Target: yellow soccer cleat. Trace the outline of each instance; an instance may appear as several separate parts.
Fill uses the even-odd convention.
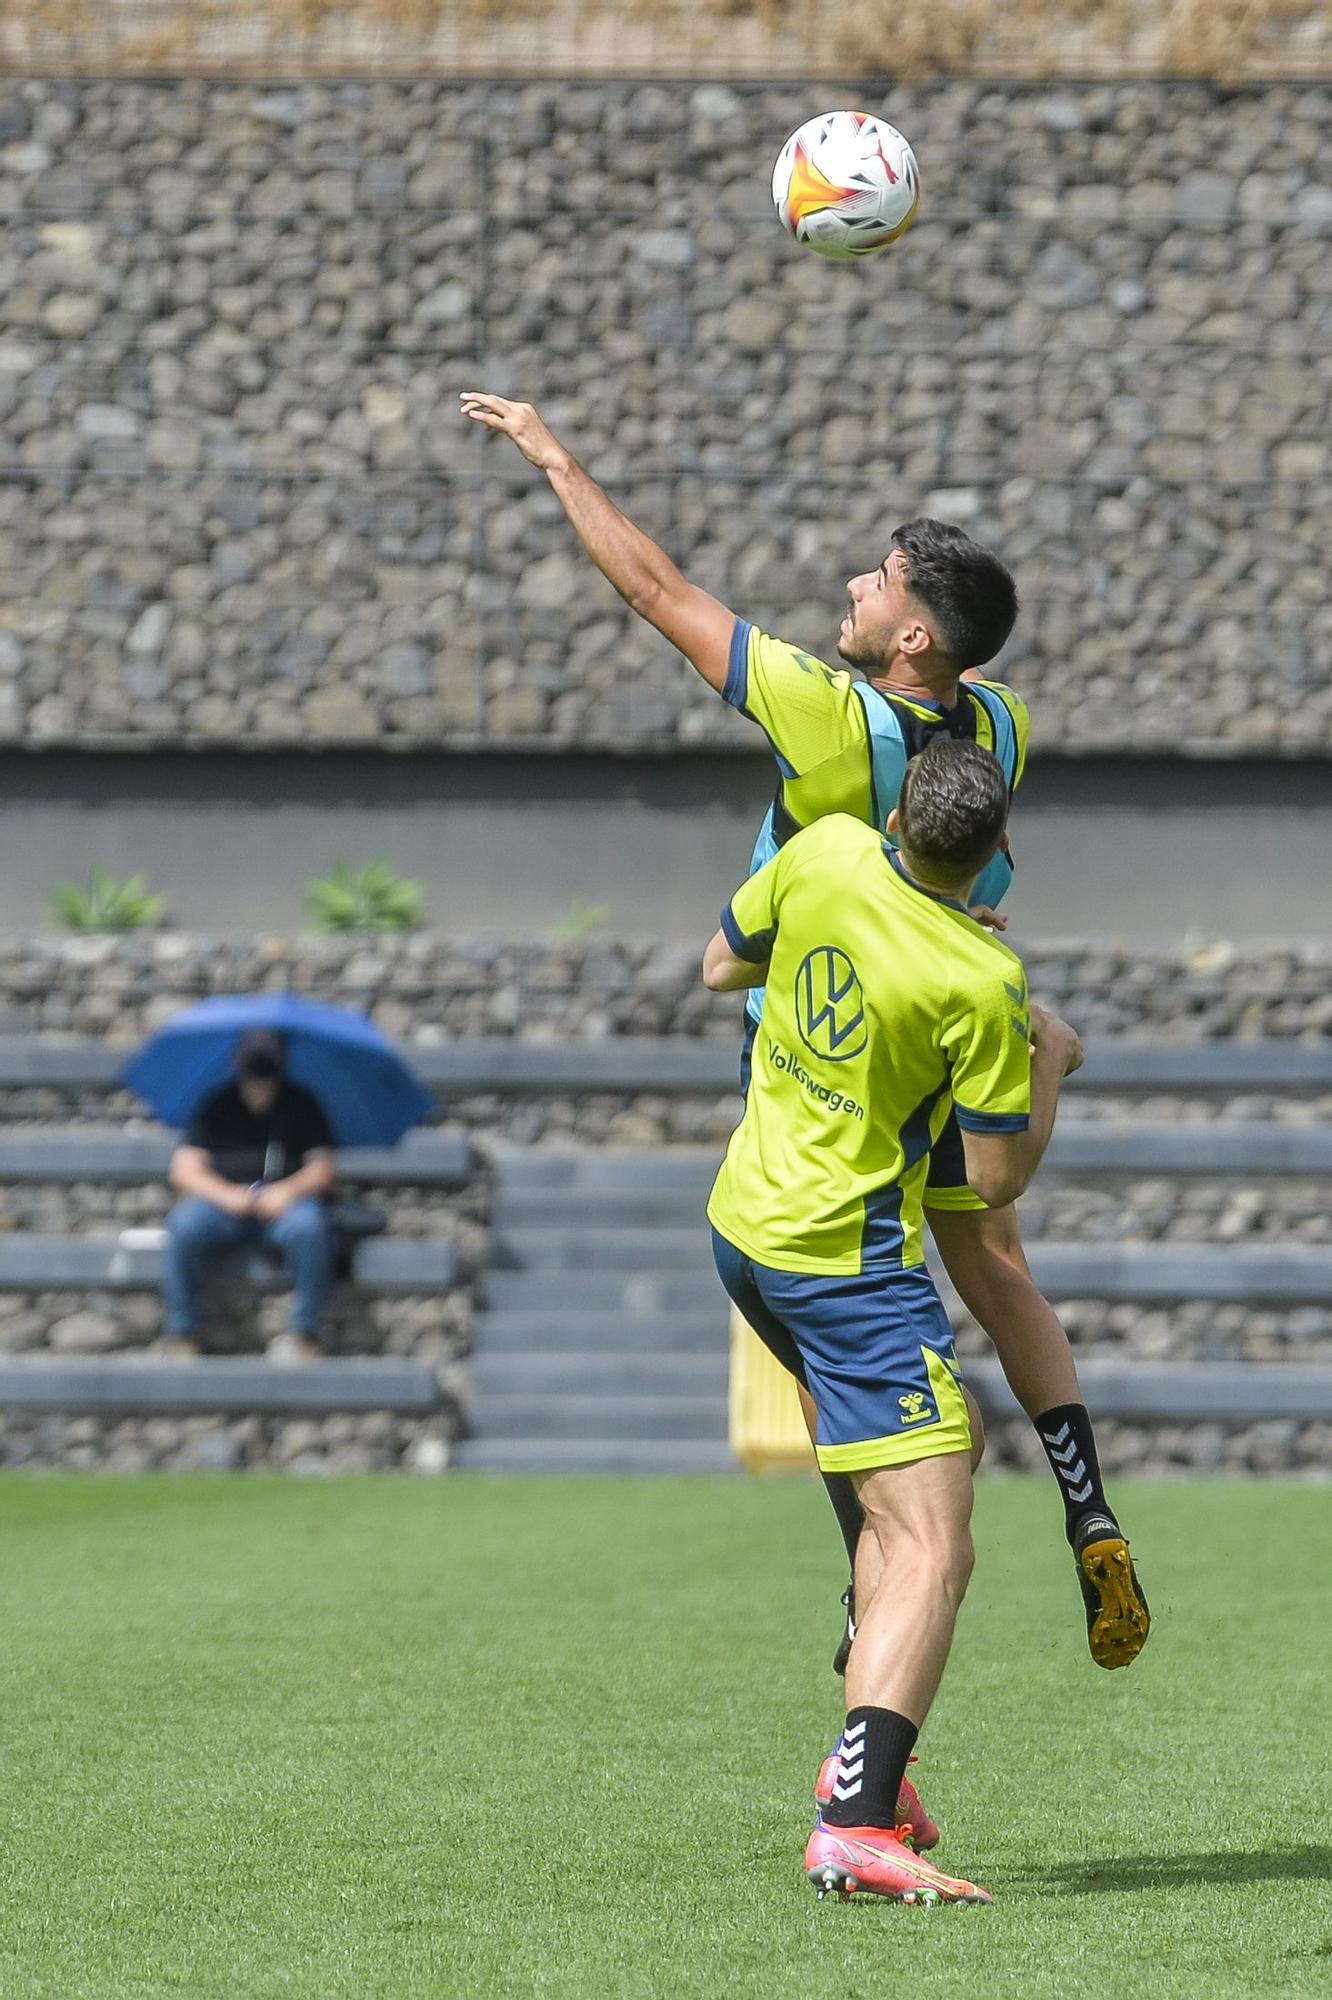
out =
[[[1151,1621],[1148,1605],[1136,1574],[1127,1540],[1112,1521],[1092,1519],[1081,1528],[1075,1548],[1075,1559],[1087,1617],[1089,1647],[1094,1661],[1105,1670],[1131,1665],[1147,1642]]]

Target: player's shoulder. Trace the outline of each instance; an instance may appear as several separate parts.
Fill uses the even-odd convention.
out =
[[[780,850],[788,872],[809,866],[825,869],[845,870],[857,867],[865,856],[882,846],[882,836],[863,820],[848,814],[836,812],[822,816],[794,835]]]
[[[1005,683],[980,674],[965,681],[964,685],[978,693],[982,692],[1001,701],[1014,717],[1028,717],[1028,708],[1026,702],[1017,691]]]
[[[1026,971],[1022,959],[1000,936],[969,917],[955,927],[954,956],[965,963],[967,981],[975,987],[1005,987],[1015,999],[1026,992]]]
[[[790,641],[766,632],[757,626],[751,624],[748,628],[748,646],[751,660],[768,671],[786,672],[803,676],[814,684],[821,684],[844,690],[851,685],[852,677],[846,669],[834,666],[808,650]]]
[[[833,812],[819,818],[797,836],[798,841],[811,841],[820,851],[855,852],[878,850],[883,846],[883,838],[878,830],[859,817],[841,812]]]

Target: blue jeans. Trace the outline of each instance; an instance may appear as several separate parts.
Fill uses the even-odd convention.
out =
[[[326,1208],[314,1197],[301,1197],[275,1222],[232,1216],[204,1197],[190,1197],[178,1202],[168,1217],[164,1267],[164,1287],[167,1309],[167,1331],[175,1338],[193,1338],[200,1321],[199,1296],[207,1265],[221,1253],[245,1247],[263,1247],[277,1251],[285,1262],[294,1287],[292,1326],[304,1338],[314,1338],[321,1328],[332,1277],[332,1243]]]

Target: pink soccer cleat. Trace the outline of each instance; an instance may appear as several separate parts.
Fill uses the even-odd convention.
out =
[[[991,1895],[967,1881],[949,1877],[915,1853],[908,1843],[909,1828],[905,1825],[892,1829],[876,1827],[827,1827],[821,1819],[809,1838],[804,1863],[807,1879],[817,1888],[820,1901],[834,1890],[843,1902],[858,1891],[910,1904],[991,1904]]]
[[[940,1829],[924,1809],[917,1790],[909,1779],[904,1778],[898,1795],[897,1808],[899,1822],[906,1827],[913,1846],[921,1852],[931,1849],[939,1842]],[[824,1760],[816,1780],[814,1796],[820,1811],[833,1800],[837,1771],[837,1750],[833,1751]],[[913,1757],[910,1762],[914,1764],[917,1760]]]

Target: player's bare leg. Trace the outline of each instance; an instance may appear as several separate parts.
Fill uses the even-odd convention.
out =
[[[973,1484],[966,1454],[954,1452],[867,1473],[859,1482],[860,1497],[880,1558],[879,1582],[863,1612],[847,1671],[848,1708],[833,1791],[806,1852],[806,1873],[824,1895],[833,1888],[843,1895],[859,1890],[912,1902],[988,1902],[991,1898],[968,1881],[946,1876],[911,1850],[908,1827],[897,1823],[897,1803],[910,1753],[933,1700],[950,1649],[956,1617],[970,1576],[974,1556],[969,1528]]]
[[[879,1538],[867,1521],[857,1550],[851,1601],[870,1604],[881,1582],[884,1564]],[[926,1811],[914,1784],[905,1778],[898,1793],[898,1823],[910,1826],[913,1845],[921,1851],[931,1848],[939,1842],[939,1828]],[[973,1477],[984,1454],[985,1438],[982,1415],[971,1392],[963,1385],[963,1393],[968,1409],[972,1440],[969,1461]],[[816,1780],[814,1795],[821,1810],[832,1797],[838,1769],[838,1752],[836,1748],[824,1760]]]
[[[821,1477],[842,1534],[852,1575],[842,1598],[845,1615],[843,1631],[833,1658],[833,1671],[839,1675],[843,1675],[855,1633],[855,1573],[864,1521],[864,1517],[854,1482],[849,1474],[821,1472]],[[817,1414],[813,1398],[802,1382],[797,1387],[802,1414],[812,1449],[816,1446]]]
[[[1087,1619],[1089,1647],[1097,1664],[1110,1669],[1131,1664],[1147,1640],[1151,1617],[1124,1537],[1103,1490],[1092,1424],[1081,1394],[1071,1348],[1064,1328],[1032,1277],[1023,1248],[1015,1204],[993,1209],[929,1209],[928,1220],[948,1276],[964,1305],[991,1339],[1012,1391],[1035,1426],[1064,1500],[1066,1534],[1072,1549]]]

